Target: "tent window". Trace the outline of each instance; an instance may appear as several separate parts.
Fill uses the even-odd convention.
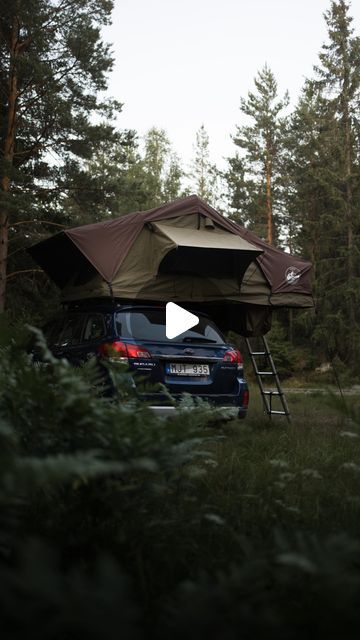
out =
[[[159,269],[160,273],[167,273],[182,275],[223,278],[242,277],[243,274],[249,263],[248,252],[226,249],[213,249],[194,247],[179,247],[170,251],[163,259],[160,264]]]

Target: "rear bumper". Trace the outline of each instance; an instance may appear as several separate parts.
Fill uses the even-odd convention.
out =
[[[172,399],[176,402],[181,400],[184,395],[184,393],[194,398],[198,398],[207,402],[212,405],[219,406],[242,406],[244,393],[248,391],[247,382],[243,381],[238,386],[237,393],[213,393],[189,392],[186,388],[180,393],[174,393],[169,388],[169,393]],[[169,404],[169,396],[162,392],[138,392],[139,399],[155,405]]]
[[[246,409],[233,406],[222,406],[217,405],[216,409],[220,417],[222,412],[224,413],[224,419],[228,419],[245,418],[246,414]],[[179,410],[177,406],[155,405],[149,405],[149,407],[157,416],[162,417],[166,417],[173,416],[177,414]]]
[[[203,401],[207,402],[214,407],[222,407],[243,409],[246,413],[247,407],[243,407],[243,400],[245,393],[248,393],[248,387],[245,381],[238,385],[240,386],[237,394],[228,394],[190,393],[191,397],[195,399],[198,398]],[[154,406],[170,406],[169,397],[164,393],[158,392],[156,393],[138,393],[139,399]],[[184,393],[170,393],[171,397],[174,400],[175,404],[183,398]]]
[[[242,419],[246,417],[248,406],[248,385],[243,380],[239,386],[239,393],[235,395],[229,394],[205,394],[191,395],[195,402],[197,398],[206,402],[213,406],[218,415],[224,414],[224,418],[230,418],[228,419],[238,418]],[[159,393],[154,393],[150,394],[139,394],[140,399],[145,401],[157,415],[162,416],[174,415],[178,411],[178,407],[177,403],[182,400],[183,394],[174,394],[171,396],[174,401],[174,405],[169,404],[169,399],[165,394]]]
[[[205,401],[216,409],[218,416],[223,411],[225,417],[242,419],[246,417],[248,406],[248,386],[246,382],[243,378],[237,379],[237,393],[199,393],[189,392],[185,387],[182,393],[177,392],[175,393],[169,389],[170,397],[165,393],[161,392],[138,392],[138,398],[142,401],[146,402],[157,415],[162,416],[174,415],[177,410],[177,406],[186,392],[196,401],[197,397],[201,401]]]

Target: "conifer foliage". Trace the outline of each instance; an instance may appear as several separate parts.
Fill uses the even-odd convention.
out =
[[[141,208],[144,209],[155,207],[160,205],[167,201],[174,199],[180,195],[181,184],[181,180],[183,173],[178,156],[174,152],[165,130],[153,127],[147,131],[144,140],[144,153],[138,167],[143,179],[143,185],[145,193],[145,197]]]
[[[314,266],[314,287],[317,311],[310,334],[320,357],[327,360],[337,357],[350,369],[358,369],[360,337],[359,331],[360,275],[360,262],[357,248],[360,235],[360,38],[354,33],[350,5],[343,0],[332,0],[324,16],[327,28],[327,39],[320,51],[318,65],[314,67],[313,77],[306,79],[299,100],[292,113],[284,117],[288,103],[288,96],[278,99],[276,79],[266,64],[255,79],[256,92],[249,92],[248,97],[241,100],[240,111],[251,121],[238,127],[233,139],[238,150],[229,160],[226,174],[228,202],[234,219],[248,226],[270,243],[286,245],[291,251],[311,260]]]
[[[16,0],[2,4],[0,16],[0,87],[2,104],[0,142],[0,312],[4,309],[7,271],[9,228],[24,215],[25,221],[41,218],[41,207],[46,204],[56,212],[57,195],[69,189],[69,174],[74,173],[80,159],[89,158],[101,139],[114,136],[114,127],[91,118],[94,114],[105,119],[113,116],[122,105],[110,100],[102,101],[100,97],[107,84],[107,73],[111,70],[112,62],[109,46],[101,41],[101,27],[109,23],[113,0]],[[70,190],[74,191],[74,182]]]
[[[250,119],[249,124],[238,126],[233,141],[242,151],[229,160],[229,181],[231,205],[235,211],[239,210],[242,217],[259,235],[264,237],[271,244],[276,244],[280,229],[280,185],[282,152],[284,135],[284,119],[279,115],[288,104],[289,99],[287,93],[282,99],[278,98],[277,82],[270,68],[266,64],[254,80],[256,92],[249,92],[247,99],[241,98],[240,108],[241,112]],[[240,191],[237,185],[236,174],[242,187]]]
[[[354,367],[359,360],[359,338],[360,264],[357,248],[360,231],[360,174],[359,131],[360,69],[360,39],[354,35],[349,5],[342,0],[332,3],[325,15],[328,32],[328,38],[319,55],[319,64],[315,68],[315,77],[306,82],[303,92],[292,118],[290,141],[290,160],[287,167],[291,174],[292,194],[290,198],[291,216],[297,221],[299,247],[304,254],[312,260],[315,268],[315,284],[318,315],[314,337],[319,344],[331,354],[337,354],[346,364]]]
[[[211,162],[210,155],[210,149],[209,136],[205,128],[203,123],[196,133],[196,142],[194,146],[194,159],[191,168],[191,190],[200,197],[214,206],[216,206],[218,173],[216,166]]]

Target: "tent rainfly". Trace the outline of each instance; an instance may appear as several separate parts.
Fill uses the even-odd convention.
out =
[[[176,302],[209,312],[223,330],[231,329],[245,336],[265,334],[271,326],[271,310],[276,307],[314,307],[311,291],[311,263],[289,254],[267,244],[250,231],[224,217],[196,196],[190,196],[148,211],[128,214],[119,218],[62,231],[28,249],[31,256],[61,289],[64,302],[93,298],[111,297],[121,300]]]

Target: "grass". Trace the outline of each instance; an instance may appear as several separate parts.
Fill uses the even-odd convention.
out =
[[[32,602],[20,626],[36,629],[36,638],[119,637],[118,613],[133,605],[135,620],[123,634],[124,638],[148,637],[137,634],[138,628],[153,629],[151,637],[218,640],[237,637],[271,639],[312,637],[357,638],[360,621],[358,598],[360,591],[360,424],[355,412],[353,422],[339,400],[321,393],[289,394],[288,400],[293,420],[290,426],[283,417],[264,417],[259,391],[252,386],[248,419],[215,426],[207,425],[204,405],[162,424],[140,406],[133,414],[89,397],[89,388],[76,378],[80,374],[58,362],[42,372],[24,367],[23,376],[9,358],[9,376],[3,359],[3,416],[16,424],[22,439],[38,456],[34,469],[42,469],[42,455],[61,452],[84,442],[85,451],[101,450],[105,459],[123,460],[144,458],[157,460],[155,471],[140,465],[127,474],[83,477],[83,471],[71,472],[70,480],[51,490],[51,477],[29,493],[30,499],[19,522],[19,552],[26,556],[12,572],[1,571],[4,606],[0,613],[12,607],[8,619],[11,630],[18,621],[19,585],[24,590],[20,600]],[[180,455],[186,435],[196,434],[196,455]],[[69,585],[83,602],[80,613],[68,597]],[[45,610],[55,630],[62,615],[63,632],[48,633]],[[26,539],[41,541],[37,555],[31,547],[27,552]],[[91,614],[96,616],[99,605],[98,630],[94,632]],[[52,384],[43,386],[41,375],[52,375]],[[55,552],[53,564],[49,567],[47,547]],[[186,430],[186,422],[199,425],[199,431]],[[360,402],[355,394],[346,400],[354,406]],[[71,634],[79,623],[83,631],[82,635]],[[2,437],[5,443],[7,431],[4,421]],[[13,631],[9,638],[25,637]],[[113,635],[103,632],[107,624]],[[104,574],[95,573],[101,564]],[[11,522],[4,532],[11,534]],[[29,570],[26,553],[32,562]]]
[[[185,603],[175,621],[180,639],[190,622],[199,625],[191,637],[217,638],[228,632],[234,639],[241,628],[244,637],[275,638],[357,638],[359,633],[358,598],[360,582],[360,425],[353,424],[344,414],[333,408],[339,402],[319,394],[294,395],[289,400],[293,421],[291,426],[279,417],[270,421],[264,417],[259,395],[253,390],[248,420],[230,423],[223,428],[224,439],[212,445],[213,463],[205,465],[206,473],[197,480],[192,492],[192,513],[187,509],[183,516],[188,525],[181,531],[182,559],[187,558],[185,573],[194,581],[184,597]],[[352,397],[350,401],[359,404],[359,398]],[[191,523],[195,520],[198,525],[191,530]],[[187,499],[184,491],[181,502]]]
[[[141,536],[141,552],[135,551],[137,566],[141,565],[143,590],[142,596],[147,600],[164,596],[183,580],[196,579],[202,571],[215,575],[233,565],[243,563],[246,548],[251,544],[253,558],[273,552],[277,535],[297,536],[304,533],[323,539],[344,533],[356,538],[360,536],[360,434],[344,415],[339,414],[322,394],[293,395],[289,402],[294,421],[290,425],[280,416],[270,421],[264,416],[258,391],[252,389],[250,410],[247,420],[228,423],[216,432],[220,439],[207,446],[213,457],[183,467],[179,475],[178,482],[152,514],[153,523],[149,530]]]
[[[242,423],[235,423],[225,428],[226,439],[215,446],[216,466],[203,478],[203,485],[221,517],[239,532],[256,531],[261,537],[271,526],[298,527],[313,531],[325,532],[343,529],[358,534],[360,529],[360,438],[354,426],[349,424],[347,418],[336,412],[323,396],[312,395],[292,396],[289,402],[294,421],[289,426],[283,417],[273,417],[271,422],[263,414],[260,400],[252,392],[253,401],[248,419]]]
[[[8,639],[21,638],[32,628],[37,639],[118,637],[120,627],[124,638],[149,637],[136,632],[141,628],[153,630],[150,637],[218,640],[222,638],[263,638],[267,640],[310,637],[357,638],[360,621],[360,431],[359,395],[345,396],[352,413],[343,406],[341,398],[318,392],[289,392],[288,401],[293,420],[290,426],[283,417],[265,417],[258,389],[252,385],[248,419],[217,425],[209,423],[205,404],[160,423],[144,406],[108,403],[92,394],[92,369],[78,371],[50,358],[51,367],[34,369],[12,348],[2,352],[0,408],[0,437],[2,444],[0,543],[0,617],[8,619]],[[89,462],[123,463],[122,473],[114,473],[112,465],[103,476],[88,468]],[[135,617],[125,631],[119,615],[131,607]],[[26,601],[29,609],[19,617],[18,611]],[[73,452],[84,453],[86,460],[74,459]]]

